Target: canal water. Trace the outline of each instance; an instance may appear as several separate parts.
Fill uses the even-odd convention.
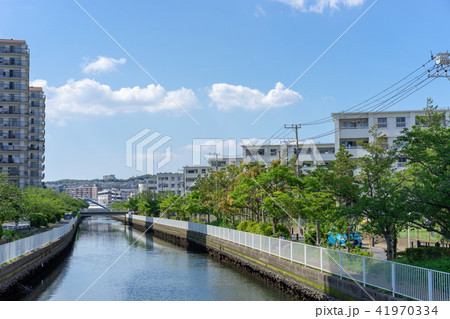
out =
[[[142,232],[109,219],[89,218],[82,221],[74,247],[64,262],[59,265],[52,274],[43,279],[41,284],[33,289],[23,300],[76,300],[82,295],[81,300],[103,301],[108,300],[189,301],[193,300],[197,301],[280,300],[293,300],[293,298],[252,276],[225,264],[215,261],[205,253],[191,252],[163,241],[148,234],[141,236]],[[84,293],[109,266],[109,270],[85,293]],[[123,256],[113,265],[114,261],[123,254]],[[124,253],[131,244],[131,249]]]

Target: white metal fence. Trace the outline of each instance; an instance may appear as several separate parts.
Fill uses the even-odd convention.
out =
[[[359,282],[364,286],[368,285],[388,291],[392,293],[418,300],[433,301],[450,301],[450,273],[442,272],[369,257],[346,253],[341,251],[308,245],[291,241],[270,237],[209,225],[190,222],[148,217],[128,214],[127,218],[184,229],[216,237],[272,255],[328,273]]]
[[[75,217],[67,224],[58,228],[28,237],[12,242],[6,244],[0,245],[0,265],[12,260],[34,250],[38,249],[57,240],[69,232],[72,228],[78,217]]]

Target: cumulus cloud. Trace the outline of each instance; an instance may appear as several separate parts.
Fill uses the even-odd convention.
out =
[[[329,8],[333,10],[338,10],[342,7],[346,7],[350,8],[356,6],[362,5],[366,0],[274,0],[286,4],[295,9],[304,12],[311,12],[322,13],[324,9]]]
[[[264,109],[268,107],[280,107],[290,105],[294,103],[301,102],[303,99],[300,94],[290,89],[286,90],[285,86],[282,83],[278,82],[275,87],[266,94],[258,90],[239,85],[232,85],[224,83],[219,83],[213,84],[209,93],[209,97],[219,110],[229,110],[240,107],[249,110],[253,110]]]
[[[103,84],[91,79],[83,79],[78,81],[70,80],[65,84],[59,87],[49,86],[46,80],[39,80],[33,81],[31,85],[43,87],[47,97],[46,104],[47,107],[46,112],[49,119],[63,120],[78,115],[105,115],[110,116],[118,113],[147,112],[153,113],[158,112],[178,113],[182,112],[181,106],[185,109],[191,109],[199,106],[198,99],[192,90],[183,88],[165,93],[162,87],[152,84],[142,88],[137,86],[132,88],[126,87],[114,91],[109,85]]]
[[[96,61],[90,62],[89,62],[86,58],[85,61],[82,65],[82,71],[85,73],[94,73],[109,72],[117,70],[115,69],[116,65],[120,64],[124,64],[127,60],[124,58],[117,59],[100,56],[98,56]]]

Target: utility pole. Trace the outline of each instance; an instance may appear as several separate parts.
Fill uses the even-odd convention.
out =
[[[431,74],[430,70],[428,70],[428,78],[433,77],[435,78],[442,77],[446,78],[450,80],[450,74],[449,76],[447,70],[450,66],[450,53],[446,52],[448,53],[439,53],[434,56],[431,54],[432,59],[435,60],[436,66],[436,70],[435,74]],[[439,73],[439,71],[443,71],[443,73]]]
[[[299,148],[298,129],[302,128],[301,127],[301,124],[291,124],[289,125],[285,124],[284,127],[286,129],[293,129],[295,130],[296,140],[296,147],[294,151],[294,152],[297,159],[298,155],[297,153]],[[296,176],[299,177],[299,168],[296,160],[295,168],[296,166]]]

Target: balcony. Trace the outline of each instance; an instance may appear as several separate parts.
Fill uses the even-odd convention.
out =
[[[0,102],[18,103],[25,103],[26,101],[23,97],[7,96],[0,96]]]
[[[30,99],[44,99],[45,97],[46,96],[42,93],[44,92],[31,92],[29,95]]]
[[[0,107],[0,115],[26,115],[27,113],[25,111],[17,109],[13,109],[3,108]]]
[[[39,125],[37,126],[44,125],[45,125],[45,122],[44,121],[40,121],[32,119],[32,120],[29,121],[29,125],[34,125],[32,126]]]
[[[21,47],[19,46],[4,46],[0,47],[0,54],[7,54],[5,53],[14,54],[29,54],[29,50]]]
[[[15,91],[21,91],[28,90],[28,86],[22,85],[24,84],[14,83],[14,85],[9,84],[4,85],[0,85],[0,90]]]
[[[23,61],[19,60],[11,59],[0,58],[0,65],[9,66],[26,66],[26,65]]]
[[[8,134],[4,134],[0,135],[0,140],[19,140],[23,139],[25,140],[28,138],[25,135],[20,133],[16,134],[11,134],[12,133]]]
[[[9,72],[2,70],[0,70],[0,78],[15,79],[23,79],[27,78],[25,72],[15,72],[15,70],[10,70]]]
[[[35,161],[33,160],[43,161],[45,160],[45,156],[41,155],[34,154],[30,154],[28,157],[28,158],[31,162],[31,160]]]
[[[3,152],[24,152],[28,149],[27,148],[26,146],[6,145],[1,145],[0,143],[0,151]]]
[[[24,128],[28,126],[26,122],[22,121],[9,121],[11,122],[4,123],[0,123],[0,129],[4,127],[11,127]]]
[[[28,163],[27,160],[23,159],[14,159],[0,158],[0,164],[1,164],[24,165]]]

